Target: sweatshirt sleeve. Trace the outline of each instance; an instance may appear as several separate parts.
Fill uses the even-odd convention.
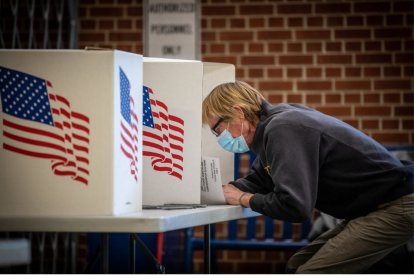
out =
[[[256,193],[250,200],[250,205],[253,210],[268,216],[278,219],[300,222],[311,217],[312,212],[316,202],[319,168],[319,156],[320,132],[311,128],[298,125],[285,124],[272,127],[270,123],[264,136],[264,154],[266,158],[261,158],[268,163],[263,166],[270,166],[270,175],[273,186],[273,190],[266,193]]]
[[[265,179],[269,179],[269,177],[266,173],[260,162],[260,156],[256,156],[256,158],[253,163],[248,175],[246,177],[238,179],[235,181],[229,182],[238,188],[239,189],[245,192],[256,193],[266,193],[266,190],[263,186],[264,182],[265,183],[269,181]]]

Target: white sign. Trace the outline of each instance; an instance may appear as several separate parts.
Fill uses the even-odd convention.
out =
[[[226,204],[222,187],[223,184],[221,180],[220,159],[218,158],[202,156],[201,167],[201,203],[210,205],[219,204]]]
[[[146,0],[144,7],[145,34],[144,41],[144,48],[145,56],[155,57],[198,60],[200,53],[200,46],[199,19],[200,9],[199,0]]]

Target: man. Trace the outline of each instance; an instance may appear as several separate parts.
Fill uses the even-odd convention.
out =
[[[359,273],[363,272],[396,248],[405,243],[414,235],[414,164],[401,162],[390,154],[384,147],[363,133],[339,120],[301,105],[287,104],[272,105],[255,89],[246,83],[237,81],[216,86],[203,102],[203,123],[208,124],[220,145],[226,150],[237,153],[252,150],[257,156],[249,175],[223,186],[224,195],[228,204],[250,207],[255,211],[277,219],[299,222],[310,218],[314,208],[344,221],[335,228],[317,238],[308,246],[296,253],[289,261],[287,266],[288,272],[307,273]]]

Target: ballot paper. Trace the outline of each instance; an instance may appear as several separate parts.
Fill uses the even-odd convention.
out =
[[[202,156],[201,167],[201,203],[211,205],[226,204],[222,188],[221,174],[220,167],[220,159],[213,157]]]

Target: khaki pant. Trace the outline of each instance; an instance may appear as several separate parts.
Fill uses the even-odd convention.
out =
[[[310,244],[292,256],[287,265],[287,272],[306,273],[361,273],[383,258],[398,247],[404,244],[414,236],[414,194],[410,194],[388,203],[379,206],[377,210],[366,215],[349,221],[340,223],[337,227],[321,235]]]

